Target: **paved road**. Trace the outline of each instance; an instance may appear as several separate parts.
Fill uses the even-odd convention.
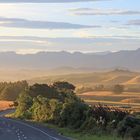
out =
[[[0,140],[69,140],[69,139],[59,135],[53,130],[49,129],[45,127],[34,124],[21,121],[12,119],[6,118],[2,116],[2,113],[0,113]]]

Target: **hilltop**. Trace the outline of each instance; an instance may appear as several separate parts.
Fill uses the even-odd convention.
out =
[[[127,85],[131,85],[136,86],[140,85],[140,83],[137,79],[139,78],[140,74],[139,72],[134,72],[126,70],[122,70],[116,69],[112,71],[102,72],[92,72],[68,74],[60,75],[47,76],[34,78],[30,79],[29,82],[30,83],[32,84],[37,82],[40,83],[51,83],[57,81],[68,81],[74,84],[79,86],[80,85],[91,86],[100,85],[98,84],[109,85],[122,84]],[[135,78],[135,83],[134,81]]]

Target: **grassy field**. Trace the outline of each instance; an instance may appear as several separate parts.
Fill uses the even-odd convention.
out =
[[[103,91],[99,92],[100,91],[96,92],[85,92],[87,93],[78,94],[78,96],[85,100],[87,103],[92,104],[96,104],[101,103],[107,105],[115,105],[119,107],[124,107],[129,108],[135,110],[140,110],[140,93],[130,92],[126,92],[119,94],[115,94],[111,92],[107,91]]]
[[[112,70],[114,71],[102,72],[92,72],[80,73],[76,73],[60,75],[51,75],[40,77],[33,78],[28,81],[28,82],[32,84],[35,83],[51,83],[55,81],[67,81],[72,83],[77,86],[83,85],[84,86],[90,86],[88,87],[94,86],[100,84],[106,85],[123,84],[129,87],[136,87],[140,85],[140,73],[128,71],[122,70]]]
[[[3,110],[11,108],[10,105],[14,103],[11,101],[0,101],[0,111]]]
[[[122,139],[112,135],[113,136],[107,135],[102,135],[100,136],[87,134],[79,132],[77,132],[71,129],[67,128],[60,128],[54,125],[47,124],[47,127],[54,129],[59,133],[64,135],[64,136],[72,138],[72,140],[122,140]]]

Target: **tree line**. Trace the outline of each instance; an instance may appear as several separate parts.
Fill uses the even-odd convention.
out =
[[[92,134],[111,133],[117,132],[118,135],[124,137],[129,134],[134,140],[139,137],[140,125],[140,120],[129,116],[129,112],[114,107],[112,108],[98,104],[100,105],[91,106],[85,103],[83,100],[76,96],[75,89],[76,87],[72,84],[65,81],[60,82],[60,81],[54,83],[49,85],[47,84],[40,84],[36,83],[36,84],[30,86],[26,81],[20,81],[16,82],[0,82],[0,100],[7,100],[14,101],[14,105],[16,108],[16,110],[12,117],[23,119],[33,120],[39,122],[52,123],[61,127],[69,127],[78,131],[83,132],[91,133]],[[114,92],[117,93],[123,92],[123,86],[117,84],[114,88]],[[97,88],[103,88],[102,86]]]
[[[0,82],[0,100],[15,101],[21,92],[25,90],[27,87],[28,89],[28,83],[25,81],[20,81],[16,82]]]
[[[50,85],[44,84],[35,84],[31,86],[28,86],[20,95],[17,99],[15,103],[16,108],[16,112],[13,115],[14,117],[22,119],[35,120],[33,121],[48,123],[52,123],[59,126],[60,127],[68,127],[76,130],[81,132],[85,132],[93,134],[109,133],[110,134],[114,133],[114,132],[120,136],[124,137],[128,134],[135,140],[135,138],[139,137],[139,127],[136,127],[138,123],[134,124],[134,120],[129,117],[129,113],[127,111],[116,108],[115,107],[111,108],[107,106],[100,105],[91,106],[87,104],[82,100],[78,97],[76,96],[75,91],[75,86],[67,82],[56,82]],[[131,124],[127,121],[131,119],[132,120],[132,124]],[[140,120],[136,120],[139,121],[140,123]]]

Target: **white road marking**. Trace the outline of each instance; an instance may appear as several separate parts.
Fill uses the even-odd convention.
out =
[[[17,129],[10,123],[9,123],[5,121],[1,121],[0,123],[4,124],[7,128],[6,129],[7,132],[10,133],[13,131],[15,131],[17,136],[18,140],[22,140],[23,138],[23,140],[27,139],[27,138],[20,129],[17,128]],[[0,128],[0,129],[4,129],[2,128]],[[10,128],[11,128],[11,129],[10,130]]]
[[[57,140],[61,140],[59,139],[54,137],[45,132],[38,128],[37,128],[25,123],[14,120],[7,118],[3,118],[17,123],[31,128],[38,131],[51,138],[52,139]],[[19,129],[18,130],[19,132]]]
[[[27,137],[24,137],[24,139],[27,139]]]

